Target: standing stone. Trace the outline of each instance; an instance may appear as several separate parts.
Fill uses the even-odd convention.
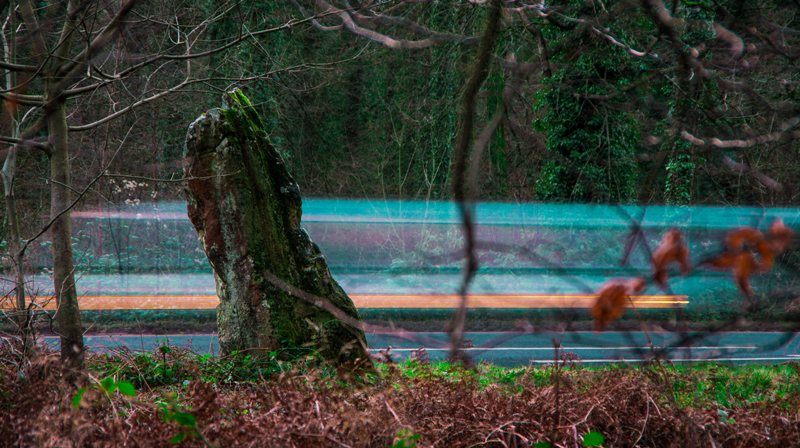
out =
[[[324,298],[351,317],[358,319],[358,313],[352,301],[333,278],[318,247],[301,227],[301,199],[298,186],[287,170],[282,158],[270,142],[261,119],[245,95],[238,89],[225,94],[222,108],[209,110],[189,126],[186,142],[187,158],[190,162],[185,174],[189,177],[187,192],[189,216],[198,233],[214,272],[220,303],[217,314],[220,345],[223,354],[238,350],[277,351],[282,358],[291,358],[316,351],[325,359],[340,362],[367,358],[364,335],[308,301],[291,295],[265,280],[265,273],[271,273],[300,290]]]

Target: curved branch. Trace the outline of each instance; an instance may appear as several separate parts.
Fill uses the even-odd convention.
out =
[[[114,153],[99,174],[92,179],[80,193],[76,196],[74,200],[62,210],[50,219],[47,224],[41,228],[39,232],[31,238],[26,241],[17,254],[17,259],[22,259],[27,249],[31,244],[45,233],[64,215],[70,212],[78,203],[104,175],[107,170],[112,164],[121,150],[131,133],[133,126],[131,126],[125,135]]]
[[[82,125],[72,126],[68,127],[70,132],[78,132],[90,130],[119,117],[127,113],[140,106],[176,92],[185,86],[201,81],[199,80],[192,80],[186,79],[180,83],[166,90],[142,99],[96,121]]]
[[[443,42],[449,41],[467,43],[475,43],[479,40],[474,37],[468,37],[434,31],[415,22],[406,18],[379,14],[368,15],[362,14],[355,8],[351,7],[349,1],[345,0],[345,4],[352,9],[351,15],[357,22],[366,23],[374,22],[400,26],[420,35],[425,35]]]
[[[688,142],[696,146],[707,147],[713,147],[726,150],[747,148],[761,144],[800,138],[800,130],[795,130],[800,124],[800,115],[787,121],[781,125],[779,131],[774,132],[744,139],[733,139],[723,140],[717,137],[707,138],[701,138],[697,137],[685,130],[681,132],[681,137]]]
[[[476,239],[471,195],[467,185],[467,174],[468,151],[471,143],[476,109],[475,100],[482,84],[488,75],[489,64],[494,46],[500,32],[500,20],[502,12],[503,0],[492,0],[486,25],[471,73],[462,94],[459,115],[459,126],[453,151],[452,180],[453,193],[461,217],[465,243],[466,262],[459,292],[462,301],[449,326],[451,344],[449,357],[454,360],[462,358],[462,346],[467,307],[467,295],[470,284],[478,268],[478,261],[476,253]]]
[[[425,39],[413,40],[399,40],[367,28],[363,28],[356,24],[351,14],[344,10],[336,8],[324,0],[316,0],[317,5],[322,9],[328,13],[337,15],[342,20],[342,24],[346,30],[357,36],[365,38],[392,49],[424,49],[441,43],[455,40],[451,35],[434,35]],[[473,42],[475,38],[462,38],[461,42]]]
[[[128,14],[134,6],[137,0],[128,0],[120,9],[117,13],[84,49],[69,62],[59,67],[57,74],[62,77],[68,78],[91,60],[98,51],[106,46],[107,43],[116,35],[120,28],[123,20]]]
[[[13,103],[19,104],[27,106],[43,106],[45,103],[44,98],[40,95],[32,95],[12,93],[4,93],[0,92],[0,98],[4,99]]]
[[[46,152],[49,150],[49,146],[45,143],[39,142],[33,140],[4,136],[0,135],[0,142],[7,143],[23,147],[30,147],[36,149],[42,150]]]
[[[117,118],[129,112],[134,109],[178,91],[183,88],[195,84],[223,80],[227,81],[246,82],[266,78],[277,73],[297,70],[299,69],[324,67],[341,62],[340,60],[335,62],[320,64],[300,64],[271,71],[247,77],[233,77],[229,78],[221,77],[209,77],[193,79],[187,78],[178,84],[170,88],[137,101],[111,114],[93,122],[82,125],[69,126],[69,132],[75,132],[88,131]]]
[[[112,75],[108,75],[111,79],[93,84],[76,88],[64,90],[62,94],[63,98],[73,97],[81,94],[107,85],[125,78],[139,70],[160,61],[183,60],[189,60],[211,56],[217,53],[222,52],[235,46],[245,40],[262,36],[276,32],[287,30],[299,25],[330,14],[331,13],[322,13],[311,17],[300,19],[293,19],[281,25],[257,31],[247,33],[240,36],[221,46],[208,50],[196,53],[170,54],[159,54],[136,64]]]
[[[342,24],[330,26],[322,25],[316,18],[312,18],[311,23],[313,27],[321,31],[337,31],[343,28]],[[308,16],[307,10],[296,0],[292,0],[292,2],[300,11],[304,16]]]

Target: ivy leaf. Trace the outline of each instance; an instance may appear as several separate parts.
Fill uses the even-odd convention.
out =
[[[600,432],[592,431],[585,434],[583,438],[583,445],[586,447],[598,447],[602,446],[605,440],[604,436]]]
[[[125,381],[121,381],[116,384],[118,389],[121,394],[130,397],[136,397],[136,390],[133,384],[129,382]]]
[[[115,381],[112,377],[107,377],[100,382],[100,385],[103,391],[110,395],[116,389],[117,385]]]
[[[172,415],[172,419],[179,424],[188,427],[196,427],[196,417],[190,413],[180,412],[176,412]]]
[[[186,433],[181,432],[173,436],[173,437],[169,439],[169,443],[174,444],[178,444],[185,440],[186,438]]]
[[[85,387],[80,387],[75,394],[72,399],[72,408],[76,410],[80,407],[81,401],[87,390]]]
[[[552,446],[549,442],[543,441],[539,441],[541,442],[535,442],[532,446],[532,448],[552,448]]]

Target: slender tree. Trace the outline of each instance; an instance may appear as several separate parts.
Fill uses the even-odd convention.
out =
[[[8,47],[17,49],[13,59],[8,51],[0,66],[7,80],[1,95],[13,117],[23,114],[26,120],[12,120],[11,132],[0,136],[0,140],[10,145],[3,174],[5,180],[7,213],[12,222],[12,249],[17,274],[18,308],[25,309],[23,269],[25,253],[32,243],[48,232],[51,240],[57,328],[61,339],[61,354],[69,367],[82,367],[83,335],[75,279],[70,211],[105,174],[114,157],[81,189],[72,184],[70,136],[74,133],[90,131],[132,113],[138,108],[185,90],[190,86],[218,81],[201,62],[214,55],[309,20],[291,20],[278,26],[251,31],[242,24],[235,34],[215,39],[206,36],[210,25],[236,12],[237,2],[222,2],[200,12],[189,1],[166,5],[159,2],[100,0],[79,0],[45,2],[23,1],[2,4],[10,19],[21,23],[18,31],[6,26],[3,37]],[[19,151],[37,150],[46,154],[49,165],[50,216],[46,224],[23,243],[13,224],[16,215],[13,193],[13,178],[20,175],[15,169],[15,159]],[[233,77],[223,82],[257,80],[267,76],[270,70],[245,77]],[[85,122],[76,122],[74,117],[91,117]]]

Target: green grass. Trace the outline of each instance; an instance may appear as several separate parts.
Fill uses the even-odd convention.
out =
[[[778,403],[791,396],[800,397],[800,363],[789,363],[777,365],[745,365],[739,366],[709,363],[703,364],[668,366],[663,367],[671,382],[675,400],[683,407],[712,409],[719,408],[730,409],[743,407],[755,404],[773,404]],[[553,367],[544,367],[508,369],[490,365],[480,365],[474,371],[481,386],[494,385],[508,386],[525,377],[535,386],[542,387],[553,385],[554,380]],[[568,367],[560,369],[563,376],[579,387],[590,389],[593,381],[579,381],[588,377],[598,377],[613,370],[625,369],[636,372],[661,370],[655,367],[624,367],[612,365],[600,367]],[[432,367],[435,371],[447,371],[447,365],[445,363]]]
[[[679,404],[685,407],[710,407],[714,406],[729,409],[760,403],[776,403],[791,395],[800,396],[800,363],[789,363],[780,365],[772,365],[730,366],[714,364],[707,364],[685,367],[676,367],[671,369],[677,379],[672,383],[675,397]]]
[[[511,393],[516,393],[530,387],[539,388],[553,386],[556,378],[579,391],[587,392],[604,377],[611,374],[636,381],[654,381],[671,386],[672,397],[664,396],[659,398],[672,401],[682,408],[732,409],[760,404],[780,405],[800,396],[800,362],[775,365],[731,365],[708,363],[686,365],[640,366],[607,365],[586,367],[574,365],[548,366],[509,368],[483,363],[471,367],[445,362],[422,363],[412,359],[396,364],[378,364],[375,371],[358,377],[358,383],[375,385],[386,382],[398,387],[409,380],[436,380],[457,383],[470,383],[481,389],[492,387]],[[127,381],[139,388],[162,386],[181,386],[187,381],[201,381],[218,384],[259,383],[284,372],[314,372],[316,378],[339,382],[336,369],[322,364],[317,359],[310,357],[291,363],[279,360],[273,355],[258,358],[240,352],[226,357],[197,355],[182,349],[164,347],[152,353],[125,353],[91,356],[87,368],[98,378],[114,377],[118,381]]]
[[[179,385],[188,380],[198,380],[218,384],[225,384],[262,381],[277,373],[285,371],[290,365],[271,356],[263,358],[255,358],[249,354],[235,353],[225,357],[213,357],[209,355],[197,355],[185,350],[164,346],[157,351],[142,353],[121,352],[116,354],[100,355],[91,358],[87,368],[97,377],[114,377],[128,381],[138,387],[152,387],[168,385]]]
[[[594,381],[604,375],[613,371],[635,374],[644,373],[650,378],[667,373],[667,380],[672,386],[673,398],[682,408],[731,409],[757,404],[774,404],[783,402],[787,398],[800,396],[800,363],[789,363],[777,365],[733,365],[704,363],[688,365],[664,365],[663,369],[655,366],[632,366],[611,365],[596,367],[573,366],[559,368],[560,377],[583,392],[591,390]],[[409,379],[420,378],[435,378],[456,382],[468,380],[477,382],[480,387],[499,386],[511,392],[520,391],[523,384],[544,387],[552,386],[555,380],[554,367],[548,366],[521,368],[508,368],[487,364],[480,364],[471,369],[445,362],[425,364],[410,360],[396,366],[402,376]],[[384,364],[378,370],[385,375],[390,369]]]

